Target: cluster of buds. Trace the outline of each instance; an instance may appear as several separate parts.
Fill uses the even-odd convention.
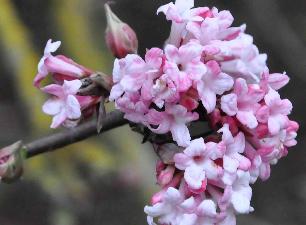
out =
[[[113,85],[110,95],[110,100],[114,101],[117,108],[124,113],[125,118],[134,123],[139,124],[159,138],[151,139],[161,160],[157,164],[157,180],[162,189],[152,197],[151,206],[145,206],[149,224],[176,225],[236,225],[236,214],[246,214],[254,210],[250,203],[252,194],[251,185],[259,178],[266,180],[270,175],[270,166],[276,164],[279,159],[286,156],[289,147],[295,146],[298,124],[288,118],[293,106],[288,99],[281,99],[278,90],[289,82],[289,77],[284,73],[270,73],[266,64],[267,54],[260,54],[251,36],[245,33],[246,26],[232,27],[233,17],[229,11],[220,11],[216,8],[211,9],[207,7],[193,8],[194,0],[178,0],[162,6],[156,12],[163,12],[172,23],[170,35],[163,49],[155,48],[148,49],[143,60],[138,54],[129,54],[123,58],[115,60],[113,71]],[[208,123],[210,128],[202,127],[201,135],[193,135],[190,127],[199,122]],[[171,137],[169,143],[156,142],[163,136]]]

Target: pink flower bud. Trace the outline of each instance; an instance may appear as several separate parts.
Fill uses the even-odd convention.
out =
[[[158,177],[165,168],[166,168],[166,164],[165,164],[160,160],[158,160],[156,164],[156,176]]]
[[[160,172],[157,177],[157,181],[160,186],[164,186],[168,184],[173,178],[175,170],[175,167],[170,165],[168,165],[165,169]]]
[[[119,58],[123,58],[128,54],[136,53],[138,48],[138,42],[136,34],[132,28],[127,24],[121,21],[111,10],[108,4],[105,4],[105,9],[107,21],[107,27],[105,35],[106,43],[108,47],[114,55],[115,57]]]
[[[0,149],[0,177],[1,181],[8,183],[12,182],[19,178],[21,176],[22,172],[22,157],[21,153],[22,143],[23,142],[19,141],[9,146]]]
[[[61,43],[60,41],[54,42],[50,39],[47,43],[44,52],[44,54],[40,61],[38,65],[38,73],[34,79],[33,83],[35,87],[39,88],[40,84],[48,75],[50,73],[52,77],[58,84],[62,84],[66,80],[71,80],[78,79],[92,75],[93,71],[84,67],[84,66],[78,64],[71,59],[67,57],[62,55],[58,55],[54,56],[52,54],[59,48]]]

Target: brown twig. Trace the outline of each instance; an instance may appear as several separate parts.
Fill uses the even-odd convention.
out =
[[[59,132],[36,140],[26,144],[23,147],[27,153],[26,156],[28,158],[47,152],[53,151],[57,149],[68,145],[85,139],[91,136],[97,135],[97,120],[92,120],[94,121],[87,122],[77,127]],[[103,127],[101,133],[120,126],[124,125],[129,122],[123,118],[123,114],[116,110],[115,111],[108,113],[103,120]]]

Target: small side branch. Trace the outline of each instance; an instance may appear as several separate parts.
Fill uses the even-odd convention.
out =
[[[98,135],[97,130],[97,121],[93,121],[87,122],[83,124],[74,128],[65,130],[42,138],[29,143],[25,144],[23,148],[25,149],[26,153],[26,158],[30,158],[43,153],[53,151],[57,149],[68,145],[85,139],[91,136]],[[116,110],[109,113],[103,119],[103,127],[101,133],[126,124],[129,122],[123,118],[123,113]]]

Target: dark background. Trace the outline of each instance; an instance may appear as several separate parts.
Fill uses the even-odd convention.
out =
[[[101,137],[77,144],[58,152],[40,156],[27,162],[24,179],[14,184],[8,185],[0,184],[0,225],[73,225],[124,224],[129,225],[146,224],[143,207],[155,189],[154,170],[155,159],[150,146],[139,145],[141,138],[130,133],[128,128],[120,128]],[[21,138],[27,141],[51,132],[48,128],[51,119],[39,112],[43,96],[30,85],[36,73],[36,66],[47,39],[62,40],[61,52],[82,64],[97,70],[111,72],[112,56],[105,50],[104,43],[105,16],[103,10],[103,0],[43,0],[0,0],[0,46],[2,50],[0,56],[1,81],[0,86],[0,143],[5,146]],[[271,178],[265,182],[258,181],[253,187],[253,197],[252,201],[255,211],[251,216],[239,217],[239,225],[301,225],[306,224],[306,160],[305,147],[306,81],[306,2],[302,0],[289,1],[285,0],[197,0],[196,5],[215,6],[220,9],[229,9],[235,18],[235,25],[247,23],[247,33],[254,35],[254,40],[260,51],[268,54],[268,64],[271,72],[286,72],[291,78],[290,83],[281,92],[283,98],[288,98],[293,102],[294,108],[291,118],[299,122],[298,145],[290,150],[287,158],[281,160],[272,170]],[[112,8],[122,20],[127,22],[135,29],[139,39],[141,54],[148,48],[156,46],[161,47],[169,32],[170,25],[162,15],[156,16],[156,9],[169,1],[152,0],[117,0]]]

